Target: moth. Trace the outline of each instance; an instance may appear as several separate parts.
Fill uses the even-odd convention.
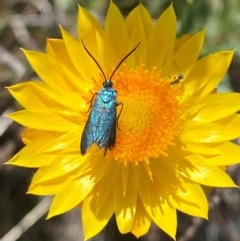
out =
[[[100,70],[103,75],[104,79],[103,85],[101,89],[96,93],[95,93],[90,101],[90,112],[81,137],[81,141],[80,146],[82,156],[87,152],[87,149],[95,143],[98,147],[104,151],[104,157],[108,149],[112,149],[115,145],[116,137],[116,131],[118,119],[122,111],[123,105],[122,103],[117,101],[117,91],[113,88],[113,84],[112,79],[115,73],[122,63],[136,50],[140,43],[140,41],[134,49],[133,49],[121,60],[112,73],[108,80],[101,67],[97,61],[88,50],[84,44],[83,39],[82,41],[83,47],[96,64]],[[117,114],[117,106],[121,105],[122,107],[118,115]]]

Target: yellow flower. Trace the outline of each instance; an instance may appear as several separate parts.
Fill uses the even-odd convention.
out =
[[[172,237],[175,238],[177,222],[176,210],[199,217],[207,218],[208,204],[201,185],[216,187],[235,187],[234,183],[221,167],[239,162],[240,147],[229,141],[240,136],[240,117],[236,113],[240,108],[239,93],[216,93],[216,87],[226,72],[233,56],[233,51],[221,51],[198,60],[204,37],[204,31],[187,35],[176,39],[176,18],[172,5],[164,12],[154,26],[148,12],[141,4],[133,10],[125,21],[115,5],[111,3],[108,12],[104,30],[93,16],[80,6],[78,24],[78,41],[61,28],[62,39],[48,39],[46,53],[24,50],[29,62],[42,80],[22,83],[13,86],[8,89],[25,109],[9,115],[9,117],[26,127],[22,137],[26,147],[8,162],[14,165],[39,168],[33,179],[28,193],[39,195],[54,195],[48,218],[68,211],[77,206],[81,207],[85,239],[90,238],[102,230],[114,213],[120,233],[132,232],[137,237],[146,234],[152,221]],[[90,101],[95,93],[101,89],[104,79],[98,67],[84,49],[81,39],[108,77],[123,57],[140,42],[139,47],[127,58],[114,75],[112,79],[113,87],[117,92],[117,101],[123,103],[122,113],[119,117],[115,146],[104,155],[97,145],[90,147],[85,155],[80,155],[80,143],[82,132],[89,115]],[[184,79],[176,79],[181,76],[178,69],[184,74]],[[118,114],[122,107],[117,107]]]

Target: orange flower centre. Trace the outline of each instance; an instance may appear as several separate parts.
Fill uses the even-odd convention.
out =
[[[148,163],[149,158],[154,157],[158,157],[161,155],[167,156],[166,152],[169,145],[175,145],[172,141],[174,137],[178,134],[178,124],[181,119],[181,106],[179,103],[179,95],[182,84],[171,85],[171,80],[165,77],[161,78],[161,72],[157,72],[155,67],[152,71],[145,70],[143,63],[141,66],[134,71],[127,68],[125,64],[123,67],[123,71],[116,73],[114,80],[114,87],[117,91],[117,97],[118,101],[123,103],[123,107],[121,115],[119,116],[116,143],[114,149],[108,152],[108,154],[126,165],[129,162],[133,162],[136,164],[140,161],[144,161]]]

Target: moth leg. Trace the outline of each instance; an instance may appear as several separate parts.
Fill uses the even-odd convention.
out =
[[[117,106],[120,106],[121,104],[121,108],[119,113],[116,119],[117,119],[117,124],[116,124],[118,129],[121,131],[121,129],[120,129],[118,124],[118,120],[121,114],[123,107],[123,103],[121,102],[117,102]]]
[[[90,103],[90,106],[89,109],[85,112],[88,113],[92,107],[93,103],[93,101],[95,97],[97,94],[98,93],[94,93],[90,101],[89,101],[85,103],[86,104]]]

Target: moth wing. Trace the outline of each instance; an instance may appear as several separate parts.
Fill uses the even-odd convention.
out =
[[[115,146],[116,136],[116,125],[117,125],[116,121],[117,119],[115,118],[111,127],[110,136],[108,143],[108,148],[110,148],[110,149],[114,147]]]
[[[93,143],[93,139],[89,136],[91,128],[91,124],[89,120],[88,120],[84,128],[81,139],[80,147],[81,153],[82,155],[86,154],[87,150]]]

